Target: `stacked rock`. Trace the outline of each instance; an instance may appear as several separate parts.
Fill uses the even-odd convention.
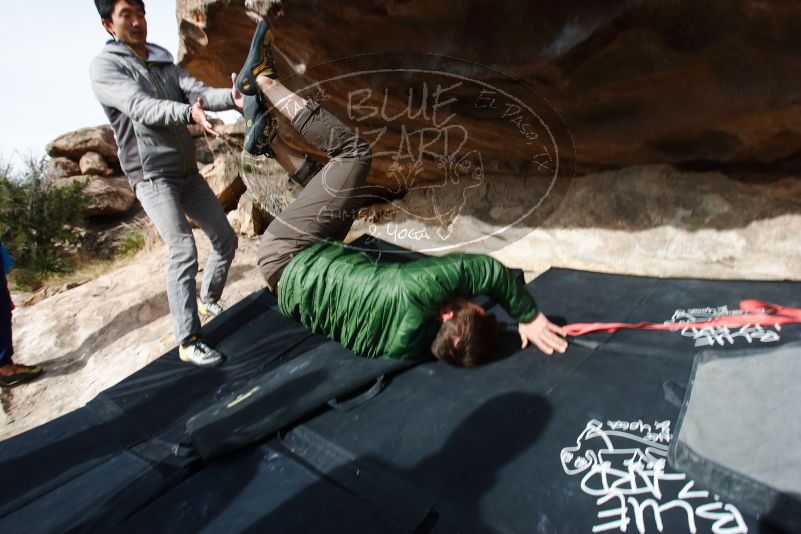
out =
[[[136,198],[120,168],[115,141],[110,126],[100,126],[80,129],[60,136],[47,145],[46,152],[52,158],[47,162],[46,171],[57,187],[64,187],[78,181],[87,182],[84,193],[90,197],[90,202],[82,215],[89,217],[121,215],[129,211],[135,203]]]
[[[46,151],[50,158],[47,162],[45,171],[57,187],[65,187],[76,182],[86,182],[83,192],[90,197],[90,202],[83,215],[87,217],[124,215],[135,205],[136,198],[120,166],[116,143],[111,129],[108,125],[84,128],[60,136],[47,144]],[[232,221],[233,226],[249,236],[261,232],[264,225],[259,223],[269,217],[250,201],[245,203],[247,211],[240,204],[240,199],[247,189],[243,179],[241,150],[244,131],[242,124],[226,125],[218,119],[211,119],[216,131],[222,133],[220,137],[210,136],[197,126],[189,126],[189,131],[195,140],[199,172],[207,181]],[[238,221],[240,217],[247,220]]]

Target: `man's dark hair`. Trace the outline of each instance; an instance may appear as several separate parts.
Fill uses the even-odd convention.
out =
[[[481,363],[486,359],[497,336],[500,325],[494,315],[482,313],[474,307],[470,306],[462,299],[451,299],[439,308],[453,311],[454,315],[450,320],[443,321],[437,334],[431,346],[431,350],[435,357],[449,364],[465,367],[472,367]]]
[[[114,9],[116,5],[120,0],[95,0],[95,4],[101,19],[107,20],[111,20]],[[138,4],[144,11],[145,7],[144,0],[126,0],[132,4]]]

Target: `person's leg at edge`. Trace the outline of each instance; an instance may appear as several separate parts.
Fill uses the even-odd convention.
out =
[[[259,75],[256,79],[263,96],[282,114],[291,122],[295,117],[299,111],[307,105],[308,101],[290,90],[278,80],[264,75]]]
[[[143,181],[136,186],[136,193],[145,211],[167,247],[168,261],[165,271],[168,301],[176,340],[179,344],[192,335],[200,332],[200,323],[197,313],[195,278],[198,269],[196,245],[181,202],[182,184],[179,180],[163,179]]]
[[[182,190],[184,186],[183,179],[163,179],[147,180],[137,184],[135,193],[168,249],[168,261],[165,271],[168,301],[176,340],[179,345],[179,355],[183,361],[190,361],[202,366],[219,364],[223,357],[204,343],[201,339],[201,326],[198,314],[196,295],[195,280],[198,268],[196,245],[181,202]]]
[[[0,281],[0,372],[10,373],[13,365],[12,320],[11,303],[10,294],[8,290],[6,278],[4,273],[0,273],[2,277],[2,281]]]
[[[319,172],[320,166],[311,158],[287,145],[278,134],[270,145],[277,161],[284,168],[293,180],[305,187],[312,178]],[[268,101],[288,119],[291,123],[301,109],[307,106],[308,101],[285,87],[279,80],[262,75],[257,77],[257,82],[264,98]]]
[[[12,304],[5,274],[0,267],[0,385],[8,386],[30,380],[41,374],[42,370],[41,366],[31,366],[13,363],[12,316]]]

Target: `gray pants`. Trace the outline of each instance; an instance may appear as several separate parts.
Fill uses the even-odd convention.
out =
[[[329,155],[329,161],[311,180],[295,200],[270,224],[262,237],[258,254],[258,263],[269,289],[274,292],[284,268],[296,254],[323,238],[344,239],[364,202],[369,197],[365,183],[373,160],[369,145],[335,117],[313,101],[308,101],[307,105],[298,112],[292,122],[293,127],[315,146]]]
[[[200,295],[203,302],[217,301],[221,296],[237,246],[237,236],[228,222],[224,211],[207,183],[199,173],[189,177],[165,178],[144,181],[137,184],[135,192],[145,211],[155,225],[168,250],[168,264],[166,270],[167,292],[176,340],[180,343],[190,336],[200,333],[201,329],[197,308],[195,278],[198,270],[197,251],[195,241],[186,216],[191,218],[209,238],[213,248],[206,265]]]

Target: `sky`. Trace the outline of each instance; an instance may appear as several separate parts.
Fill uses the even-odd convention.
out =
[[[44,146],[57,136],[80,128],[108,123],[101,108],[94,98],[89,81],[89,65],[109,37],[101,25],[93,0],[45,0],[33,3],[16,0],[0,0],[3,30],[0,34],[0,48],[2,56],[3,79],[0,85],[0,161],[12,161],[17,168],[26,155],[44,156]],[[148,27],[148,40],[167,48],[177,57],[178,39],[175,0],[146,0]]]

